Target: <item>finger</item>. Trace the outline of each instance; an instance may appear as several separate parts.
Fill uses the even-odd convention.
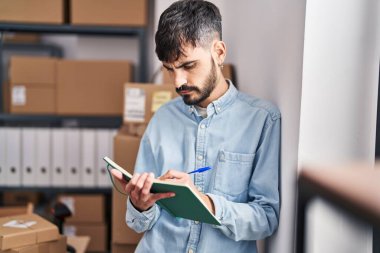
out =
[[[135,186],[137,182],[140,177],[140,175],[141,174],[137,173],[133,175],[131,181],[130,179],[130,183],[134,186]]]
[[[125,190],[125,191],[129,196],[134,187],[130,181],[127,185],[126,183]]]
[[[154,175],[153,173],[149,173],[142,190],[141,191],[142,194],[145,195],[145,196],[150,194],[150,190],[154,180]]]
[[[159,200],[162,199],[175,197],[175,193],[173,192],[168,192],[166,193],[162,193],[152,194],[150,200],[151,201],[154,203]]]
[[[137,181],[135,187],[138,191],[142,191],[140,190],[142,189],[149,174],[147,173],[143,173]]]
[[[119,180],[123,180],[123,177],[121,172],[115,169],[111,169],[111,173],[113,177]]]
[[[168,170],[165,174],[160,177],[159,179],[162,180],[177,178],[177,179],[182,178],[188,175],[186,174],[188,173],[181,172],[174,170]]]
[[[129,182],[125,187],[125,191],[129,194],[127,195],[131,195],[131,193],[134,189],[137,182],[140,177],[140,175],[141,174],[137,173],[133,175],[131,180]]]

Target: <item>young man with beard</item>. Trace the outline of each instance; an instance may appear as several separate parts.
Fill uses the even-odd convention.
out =
[[[265,101],[239,92],[229,80],[225,80],[221,71],[226,54],[226,45],[221,39],[222,31],[221,16],[217,7],[211,3],[200,0],[185,0],[174,3],[162,13],[155,37],[157,54],[164,67],[169,71],[175,85],[176,90],[181,96],[162,106],[151,120],[141,141],[133,177],[128,184],[123,183],[128,195],[126,221],[129,226],[136,231],[145,233],[135,252],[247,252],[256,253],[256,240],[265,238],[276,230],[279,220],[279,179],[280,113],[274,106]],[[150,190],[155,175],[161,180],[170,180],[185,183],[192,187],[204,201],[210,210],[221,222],[221,227],[184,219],[177,219],[158,206],[155,202],[163,198],[173,197],[172,193],[152,194]],[[213,167],[210,171],[190,175],[186,172],[205,166]],[[113,170],[114,176],[121,180],[121,174]]]

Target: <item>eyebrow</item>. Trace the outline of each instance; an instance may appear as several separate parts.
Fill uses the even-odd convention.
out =
[[[182,63],[178,66],[173,68],[178,69],[184,67],[186,65],[188,65],[196,62],[199,60],[193,60],[191,61],[187,61],[183,63]],[[169,70],[172,69],[172,68],[164,64],[163,65],[164,67]]]

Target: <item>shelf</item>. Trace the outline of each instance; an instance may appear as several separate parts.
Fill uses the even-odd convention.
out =
[[[48,187],[26,187],[20,186],[16,187],[8,187],[0,186],[0,192],[44,192],[65,193],[99,193],[110,194],[112,193],[112,189],[111,187],[105,188],[101,188],[79,187],[56,187],[52,186]]]
[[[16,23],[12,23],[0,22],[0,31],[7,32],[16,32],[39,33],[62,34],[76,34],[99,35],[109,35],[132,36],[138,36],[144,34],[144,28],[134,27],[112,26],[95,26],[73,25],[69,25],[65,24],[61,25],[49,24],[30,24]]]
[[[146,28],[144,27],[111,26],[76,25],[64,24],[36,24],[14,23],[0,22],[0,36],[2,32],[18,32],[31,33],[54,34],[69,34],[107,36],[115,36],[136,37],[139,41],[139,66],[135,69],[139,71],[136,74],[136,82],[146,82],[148,79],[146,70],[147,62],[147,55],[146,53],[147,49]],[[2,45],[1,35],[0,38],[0,52]],[[1,57],[1,51],[0,54]]]
[[[27,127],[29,126],[34,127],[44,126],[49,127],[73,127],[96,128],[119,128],[122,123],[122,116],[70,116],[48,115],[26,115],[10,114],[0,113],[0,126],[12,126],[16,127],[20,126]]]

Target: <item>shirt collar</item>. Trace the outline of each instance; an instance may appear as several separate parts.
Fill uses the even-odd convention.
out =
[[[218,114],[225,110],[231,103],[233,103],[236,97],[238,92],[236,88],[230,80],[226,79],[227,82],[229,86],[228,90],[220,97],[216,100],[210,103],[207,107],[207,115],[209,116],[213,114],[214,113]],[[196,106],[186,106],[188,107],[188,111],[192,114],[193,113],[198,116],[200,116],[199,115],[195,107]]]

